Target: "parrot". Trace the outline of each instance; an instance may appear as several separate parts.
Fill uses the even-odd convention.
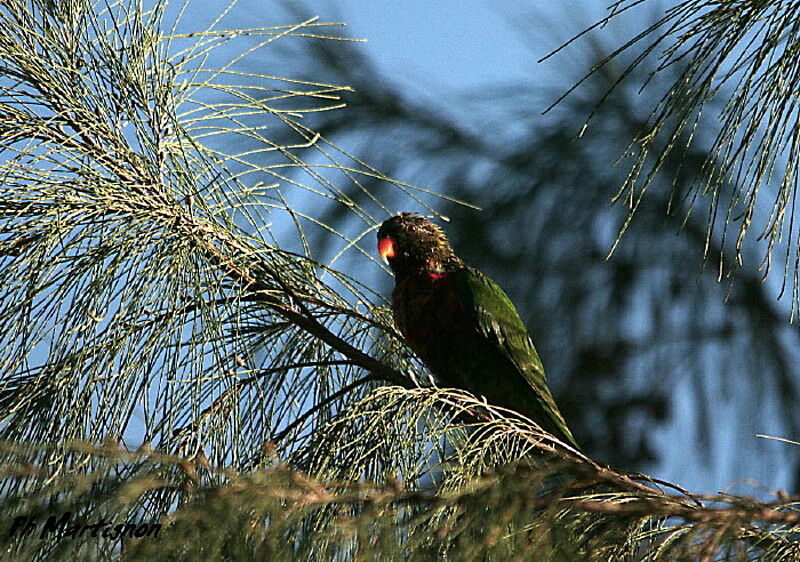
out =
[[[405,342],[429,369],[442,386],[465,390],[493,405],[508,409],[533,421],[567,445],[580,449],[557,406],[548,387],[542,363],[522,319],[506,293],[488,276],[467,264],[455,254],[445,234],[438,225],[414,213],[402,212],[384,221],[377,231],[378,254],[391,269],[395,279],[391,300],[392,317]]]

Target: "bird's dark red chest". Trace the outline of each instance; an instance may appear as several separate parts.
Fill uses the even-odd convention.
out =
[[[395,321],[407,343],[424,362],[435,368],[439,355],[445,351],[444,347],[464,328],[464,312],[453,276],[447,273],[438,274],[418,273],[398,280],[392,295],[392,308]]]

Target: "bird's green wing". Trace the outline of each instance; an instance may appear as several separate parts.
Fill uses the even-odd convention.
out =
[[[531,387],[542,411],[549,417],[552,423],[572,445],[577,445],[548,388],[542,363],[524,324],[512,302],[503,290],[488,277],[479,271],[472,268],[463,268],[454,273],[456,285],[462,305],[471,322],[476,326],[481,337],[485,338],[513,363],[521,376]]]

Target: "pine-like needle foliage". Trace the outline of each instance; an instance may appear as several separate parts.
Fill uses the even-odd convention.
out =
[[[328,25],[311,18],[276,27],[228,29],[225,23],[238,12],[235,1],[198,31],[205,4],[15,0],[0,5],[0,255],[0,436],[3,440],[2,508],[7,525],[0,534],[4,555],[17,558],[244,559],[431,559],[618,559],[770,555],[792,559],[798,518],[788,497],[769,504],[736,498],[667,494],[645,476],[615,472],[469,395],[417,386],[427,378],[398,341],[379,297],[330,265],[345,254],[359,254],[359,243],[386,215],[385,199],[401,196],[429,205],[433,194],[390,180],[302,123],[305,116],[338,108],[347,86],[254,70],[260,53],[288,41],[338,41]],[[161,524],[159,537],[124,538],[103,534],[107,521]],[[332,232],[344,245],[326,265],[319,262],[307,230]],[[68,512],[77,524],[52,533],[12,531],[16,521],[37,525]],[[355,236],[338,232],[326,218],[344,213],[359,225]]]
[[[800,171],[800,134],[797,90],[800,83],[800,26],[798,18],[800,3],[794,0],[732,1],[687,0],[664,9],[661,18],[599,62],[593,73],[631,51],[635,53],[617,85],[655,56],[659,61],[641,88],[653,88],[661,95],[640,135],[630,145],[633,160],[628,177],[616,197],[629,207],[630,219],[640,206],[648,189],[674,152],[679,158],[699,144],[708,155],[702,166],[703,172],[689,190],[680,190],[676,196],[690,203],[690,209],[702,200],[707,214],[707,252],[719,266],[720,274],[742,263],[743,240],[752,226],[756,228],[755,238],[766,241],[761,251],[763,272],[766,276],[774,259],[784,271],[784,288],[792,287],[792,308],[795,312],[800,301],[800,231],[795,220],[797,190]],[[595,25],[603,25],[642,4],[642,0],[625,0],[614,3],[609,16]],[[724,247],[732,235],[736,259],[731,261],[722,248],[715,251],[712,242],[718,230]],[[719,121],[708,143],[707,114]],[[657,83],[665,74],[673,81],[665,88]]]
[[[282,433],[285,442],[323,423],[336,411],[337,398],[358,396],[377,381],[409,385],[411,380],[396,368],[409,369],[375,296],[349,278],[314,261],[304,239],[302,218],[286,200],[297,195],[348,208],[370,229],[377,220],[342,196],[335,184],[303,159],[317,158],[316,168],[339,170],[338,182],[373,171],[349,168],[335,160],[342,154],[298,123],[303,114],[335,108],[342,87],[248,72],[241,62],[278,40],[324,40],[329,25],[311,20],[281,27],[223,31],[217,18],[204,31],[179,32],[194,6],[171,7],[164,3],[20,2],[6,3],[0,10],[0,109],[2,164],[0,305],[2,438],[17,442],[67,443],[74,440],[154,446],[163,451],[206,456],[214,463],[240,467],[256,463],[264,444]],[[56,475],[85,466],[88,460],[55,447],[43,459]],[[263,133],[271,127],[289,128],[298,138],[293,145],[275,145]],[[236,150],[239,136],[258,140],[259,148],[243,153]],[[300,423],[286,427],[325,396],[328,402]],[[297,226],[282,243],[273,222],[292,225]],[[285,178],[290,168],[304,169],[306,181]],[[255,153],[268,156],[264,165],[251,163]],[[22,483],[5,481],[6,491],[18,490]],[[254,115],[260,119],[259,127],[243,124]],[[175,25],[164,24],[168,7]]]

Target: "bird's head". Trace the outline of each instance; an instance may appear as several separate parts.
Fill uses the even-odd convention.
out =
[[[453,252],[443,231],[435,224],[413,213],[401,213],[385,221],[378,230],[378,251],[381,257],[392,269],[395,275],[416,272],[440,273],[452,265],[460,262]]]

